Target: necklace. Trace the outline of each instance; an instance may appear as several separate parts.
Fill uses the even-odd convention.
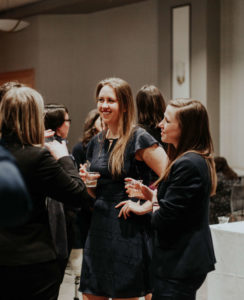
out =
[[[106,135],[106,139],[110,141],[112,141],[117,139],[120,137],[118,135],[113,137],[109,137],[110,133],[110,132],[109,128]]]

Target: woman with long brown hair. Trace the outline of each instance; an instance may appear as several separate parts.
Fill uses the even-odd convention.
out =
[[[137,186],[146,199],[152,201],[154,210],[152,218],[152,224],[155,230],[153,261],[153,300],[171,299],[176,300],[194,300],[198,289],[205,279],[207,273],[214,269],[215,259],[208,218],[209,197],[215,193],[216,185],[216,176],[213,155],[213,146],[209,128],[208,114],[204,106],[199,101],[193,100],[179,99],[170,101],[166,109],[164,119],[160,124],[162,141],[168,143],[168,149],[169,163],[164,173],[158,181],[158,192],[152,191],[146,186],[138,183]],[[120,212],[125,218],[132,212],[136,213],[136,211],[128,208],[128,201],[122,202],[118,207],[123,206]]]
[[[91,163],[90,170],[100,172],[97,186],[93,191],[96,196],[90,228],[84,250],[80,289],[85,300],[101,299],[138,298],[151,292],[151,287],[149,267],[151,260],[151,244],[150,215],[146,215],[140,218],[132,214],[128,220],[118,218],[119,211],[115,206],[121,201],[128,198],[125,191],[124,178],[128,176],[143,180],[148,185],[147,176],[151,167],[160,176],[167,163],[167,156],[156,140],[143,129],[134,126],[135,111],[131,89],[127,82],[119,78],[110,78],[102,81],[98,84],[96,91],[97,108],[105,125],[105,130],[94,137],[88,145],[87,158]],[[132,198],[131,205],[150,212],[152,206],[150,201],[138,202],[138,199]],[[81,168],[81,175],[85,176],[86,172]]]

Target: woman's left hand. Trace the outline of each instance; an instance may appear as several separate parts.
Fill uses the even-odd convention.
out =
[[[121,217],[123,215],[126,220],[128,216],[129,217],[131,212],[136,213],[134,214],[141,215],[146,213],[149,211],[144,211],[143,207],[144,206],[140,205],[140,201],[136,202],[134,202],[130,200],[125,200],[127,201],[123,201],[116,205],[115,208],[118,208],[122,206],[122,207],[118,215],[118,217]]]

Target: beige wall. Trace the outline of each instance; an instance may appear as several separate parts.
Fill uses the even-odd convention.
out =
[[[157,1],[154,0],[86,15],[54,15],[34,17],[30,19],[31,26],[19,33],[7,34],[0,33],[0,72],[30,68],[36,68],[36,87],[43,95],[46,102],[58,102],[66,104],[69,108],[72,120],[70,135],[70,146],[74,144],[81,133],[82,126],[85,116],[90,109],[95,107],[94,92],[97,82],[109,76],[117,76],[129,81],[135,93],[144,83],[152,83],[157,84],[157,53],[158,49],[157,30]]]
[[[221,10],[221,63],[221,83],[220,96],[221,102],[220,113],[220,151],[221,155],[225,156],[233,167],[239,168],[244,171],[244,135],[243,131],[244,125],[244,45],[244,1],[240,0],[221,0],[222,9]]]
[[[93,99],[95,86],[99,80],[109,76],[118,76],[123,78],[131,84],[134,94],[144,83],[152,83],[159,86],[168,101],[171,96],[171,32],[170,27],[171,7],[186,3],[182,0],[149,0],[143,2],[86,15],[55,15],[34,17],[30,18],[31,26],[19,33],[8,34],[0,33],[0,72],[30,68],[36,68],[36,87],[44,96],[46,102],[61,102],[68,106],[73,121],[70,134],[70,146],[74,144],[79,137],[84,119],[88,111],[96,105]],[[191,52],[191,96],[202,101],[209,109],[212,131],[216,150],[218,153],[219,133],[218,107],[219,103],[218,92],[218,65],[212,70],[212,62],[216,62],[216,50],[219,44],[213,45],[212,41],[217,30],[211,30],[218,22],[212,0],[190,0],[192,9]]]
[[[214,143],[215,151],[217,154],[219,151],[219,66],[219,13],[218,0],[190,0],[186,2],[191,5],[191,88],[191,97],[201,101],[207,107],[209,114],[211,131]],[[185,4],[185,1],[179,0],[165,0],[159,2],[158,12],[159,28],[159,86],[169,100],[171,97],[171,32],[170,28],[171,24],[171,8],[180,5]]]

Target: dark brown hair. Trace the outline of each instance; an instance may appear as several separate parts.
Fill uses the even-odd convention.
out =
[[[95,124],[96,120],[100,117],[100,115],[97,109],[92,109],[88,114],[85,120],[84,125],[83,137],[81,138],[81,142],[86,146],[92,137],[98,133],[97,129],[95,128]],[[102,124],[102,121],[101,122]]]
[[[144,85],[138,92],[136,98],[138,121],[138,122],[141,126],[156,127],[157,127],[158,123],[164,118],[164,114],[166,107],[165,101],[160,91],[156,86],[152,85]]]
[[[57,129],[64,123],[65,119],[65,113],[68,113],[68,110],[66,106],[62,104],[59,104],[51,103],[45,105],[44,113],[45,115],[44,119],[45,129],[51,129],[56,132]]]
[[[231,169],[231,168],[228,164],[226,159],[223,157],[215,157],[214,159],[216,168],[216,172],[220,172],[224,174],[224,176],[228,179],[237,179],[238,177],[238,176],[235,171]]]

